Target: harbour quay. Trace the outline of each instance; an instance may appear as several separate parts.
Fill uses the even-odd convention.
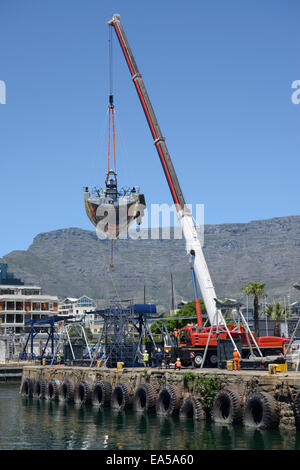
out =
[[[17,383],[21,382],[24,364],[24,362],[15,362],[10,363],[6,363],[2,364],[0,362],[0,383],[6,383],[8,382],[13,383]]]
[[[222,424],[241,424],[245,426],[260,429],[284,428],[296,431],[300,428],[300,373],[292,371],[272,373],[268,371],[252,370],[190,369],[179,370],[151,368],[123,368],[50,366],[24,365],[20,389],[20,394],[27,399],[50,400],[83,406],[109,407],[122,411],[133,409],[137,412],[171,416],[179,415],[181,419],[210,420]]]

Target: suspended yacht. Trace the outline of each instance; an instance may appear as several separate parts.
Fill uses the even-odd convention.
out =
[[[116,160],[115,127],[112,78],[112,34],[110,27],[109,46],[109,75],[110,87],[108,111],[108,169],[105,181],[105,186],[103,189],[97,187],[90,191],[86,186],[84,192],[85,209],[90,220],[96,228],[97,234],[99,238],[106,238],[111,240],[111,256],[110,267],[114,267],[113,260],[113,246],[114,240],[119,238],[121,234],[128,230],[129,226],[135,221],[140,225],[144,214],[144,210],[146,206],[144,196],[140,191],[139,185],[130,189],[126,188],[118,189],[117,180]],[[110,162],[111,144],[113,144],[113,151],[114,169],[111,169]],[[111,140],[111,129],[112,131],[112,143]]]
[[[146,205],[144,196],[140,191],[139,185],[131,189],[123,188],[118,191],[117,184],[117,176],[115,170],[110,170],[107,175],[104,189],[95,188],[91,191],[86,186],[84,194],[86,212],[90,220],[97,229],[98,238],[107,238],[112,240],[116,239],[124,232],[125,232],[134,221],[140,226]]]
[[[111,252],[110,267],[114,268],[113,257],[113,241],[121,236],[135,220],[140,226],[146,205],[144,196],[140,191],[139,185],[130,189],[126,188],[118,189],[117,182],[116,160],[115,129],[113,97],[112,91],[109,96],[109,104],[108,149],[108,172],[105,181],[105,185],[104,189],[96,188],[90,191],[86,186],[84,192],[85,209],[90,220],[96,228],[97,234],[100,239],[111,239]],[[110,140],[111,126],[112,125],[113,136],[114,170],[110,169],[110,150],[111,144]]]

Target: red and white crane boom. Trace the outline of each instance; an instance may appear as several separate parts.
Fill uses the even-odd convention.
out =
[[[227,325],[220,311],[216,309],[216,304],[215,300],[216,296],[214,288],[204,256],[200,240],[199,239],[191,212],[186,206],[182,191],[174,168],[166,145],[165,139],[162,134],[147,92],[122,26],[119,14],[115,14],[108,23],[114,29],[117,36],[126,60],[128,67],[142,106],[153,138],[154,144],[158,153],[177,211],[177,215],[185,238],[187,253],[193,257],[193,266],[196,277],[211,325],[222,324]]]

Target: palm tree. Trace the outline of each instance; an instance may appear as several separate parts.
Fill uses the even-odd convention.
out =
[[[258,337],[259,335],[259,297],[265,297],[266,295],[265,291],[264,290],[266,284],[265,283],[255,282],[250,282],[241,289],[242,293],[243,291],[247,296],[252,295],[253,297],[253,307],[254,327],[255,333]]]
[[[281,302],[274,302],[274,303],[267,306],[265,313],[268,317],[275,321],[274,332],[274,336],[280,337],[279,324],[280,320],[282,320],[289,317],[290,315],[290,310],[285,308]]]

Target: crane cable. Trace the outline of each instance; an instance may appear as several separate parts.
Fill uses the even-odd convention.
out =
[[[117,182],[116,159],[115,133],[114,105],[113,102],[113,81],[112,58],[113,57],[112,50],[112,31],[109,27],[109,118],[108,141],[108,175],[110,170],[110,150],[111,144],[110,140],[111,132],[111,124],[112,126],[113,142],[114,164],[115,181]],[[109,176],[107,176],[108,181]]]
[[[110,140],[111,134],[111,126],[112,124],[113,145],[114,163],[114,167],[115,183],[117,184],[116,158],[115,133],[114,105],[113,102],[113,80],[112,59],[113,55],[112,40],[112,30],[113,29],[109,28],[109,117],[108,140],[108,167],[107,182],[109,182],[110,162],[110,150],[111,144]],[[114,241],[112,238],[110,245],[110,262],[109,267],[114,269]]]
[[[113,287],[115,291],[116,296],[119,302],[120,303],[121,303],[121,299],[120,294],[115,283],[112,275],[110,270],[108,269],[107,268],[107,272],[109,276]]]

